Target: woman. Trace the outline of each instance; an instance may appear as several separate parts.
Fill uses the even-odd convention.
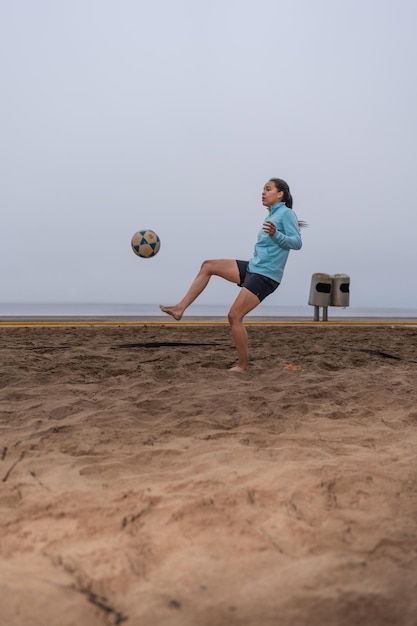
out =
[[[248,261],[225,259],[204,261],[199,272],[185,296],[178,304],[171,306],[159,306],[162,311],[170,315],[176,320],[180,320],[185,310],[202,292],[213,275],[221,277],[240,286],[241,290],[229,312],[228,317],[237,352],[238,362],[230,371],[237,372],[245,372],[248,368],[248,343],[247,332],[243,324],[243,318],[279,286],[290,249],[299,250],[302,246],[300,227],[305,224],[298,221],[292,209],[292,197],[287,183],[283,179],[272,178],[265,184],[262,194],[262,203],[269,211],[268,219],[264,223],[258,237],[252,259]]]

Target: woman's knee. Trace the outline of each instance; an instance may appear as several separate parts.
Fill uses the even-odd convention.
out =
[[[204,260],[202,264],[201,265],[200,272],[210,274],[214,273],[213,272],[213,261],[211,260]]]
[[[243,317],[237,310],[232,307],[229,311],[228,314],[228,320],[230,325],[232,326],[237,324],[242,323]]]
[[[230,280],[229,275],[230,270],[227,265],[229,261],[215,259],[204,260],[200,269],[200,273],[210,276],[216,275]]]

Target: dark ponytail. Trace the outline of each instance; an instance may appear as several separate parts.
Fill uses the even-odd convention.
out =
[[[283,201],[288,208],[293,209],[293,200],[292,196],[290,192],[289,185],[283,179],[275,178],[271,178],[269,182],[273,182],[278,191],[283,191]],[[308,225],[303,220],[298,222],[300,228],[306,227]]]

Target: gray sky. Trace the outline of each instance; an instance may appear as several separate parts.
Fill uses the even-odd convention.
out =
[[[416,0],[103,0],[0,0],[1,149],[0,198],[3,225],[0,232],[1,302],[58,302],[173,303],[181,297],[205,258],[249,258],[266,211],[260,201],[261,188],[270,177],[283,177],[290,184],[298,217],[308,222],[302,251],[291,251],[281,288],[267,300],[270,306],[306,305],[312,272],[347,273],[351,278],[351,306],[417,307],[417,271],[415,190],[417,89],[415,63],[417,53]],[[143,228],[152,228],[161,236],[161,250],[154,259],[139,260],[129,248],[132,234]],[[215,278],[198,303],[230,304],[237,293],[234,286]]]

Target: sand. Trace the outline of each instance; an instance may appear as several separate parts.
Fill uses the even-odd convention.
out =
[[[0,509],[0,623],[9,626],[79,625],[262,626],[417,625],[417,328],[400,326],[250,326],[251,368],[247,374],[231,374],[226,369],[236,361],[228,327],[174,325],[168,326],[0,327],[1,474]]]

